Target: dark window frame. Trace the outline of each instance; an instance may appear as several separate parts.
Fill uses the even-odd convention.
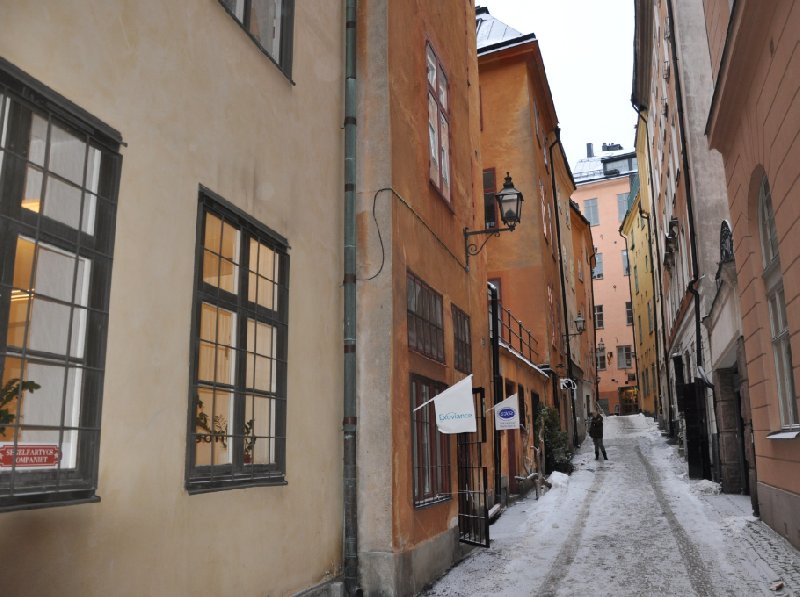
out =
[[[29,363],[82,371],[77,425],[68,425],[64,415],[57,425],[26,424],[15,407],[14,419],[3,426],[7,432],[11,429],[11,442],[19,441],[16,430],[58,431],[59,451],[64,446],[66,432],[77,432],[75,468],[61,468],[61,460],[56,468],[21,471],[14,466],[0,471],[0,511],[38,508],[100,501],[97,495],[101,413],[103,396],[111,279],[114,249],[117,204],[122,160],[118,150],[123,139],[118,132],[0,57],[0,136],[6,138],[0,151],[3,155],[0,173],[0,380],[6,367],[6,358],[19,359],[21,369]],[[85,306],[78,303],[74,295],[78,268],[72,272],[73,295],[71,299],[44,298],[29,285],[27,290],[16,288],[13,279],[18,238],[28,238],[38,247],[50,247],[91,264]],[[53,305],[58,304],[71,310],[67,354],[44,352],[30,348],[24,339],[22,349],[9,347],[7,331],[10,319],[11,294],[13,290]],[[51,169],[49,159],[52,125],[84,144],[85,149],[81,183],[74,182]],[[81,196],[77,228],[47,214],[48,180],[78,191]],[[30,160],[30,135],[34,115],[44,120],[47,130],[42,165]],[[29,171],[38,171],[42,192],[39,199],[46,205],[41,211],[23,208],[22,200]],[[75,314],[82,310],[86,316],[83,356],[70,355]],[[90,148],[99,152],[97,187],[93,192],[88,185],[88,159]],[[94,197],[92,212],[83,211],[90,192]],[[87,212],[93,217],[91,232],[83,228]],[[66,382],[61,397],[62,413],[67,395]],[[34,258],[30,276],[37,266]]]
[[[434,401],[430,402],[417,411],[413,410],[446,389],[445,384],[416,374],[410,374],[409,389],[411,409],[411,437],[412,497],[415,508],[420,508],[451,500],[452,472],[450,453],[450,435],[440,433],[436,425]],[[427,394],[423,393],[422,388],[427,386]]]
[[[443,317],[443,296],[408,269],[406,278],[407,284],[406,292],[407,304],[407,339],[409,349],[440,363],[445,364]],[[412,286],[415,290],[412,295]],[[419,286],[419,292],[415,291]]]
[[[457,370],[468,374],[472,372],[471,337],[471,324],[469,315],[454,304],[451,303],[451,310],[453,327],[454,347],[454,366]]]
[[[293,45],[294,41],[294,20],[295,0],[281,0],[281,35],[279,56],[275,57],[265,47],[257,36],[250,31],[253,0],[241,0],[243,4],[241,21],[229,3],[237,0],[217,0],[228,14],[244,31],[247,35],[256,45],[261,52],[292,82]]]
[[[625,303],[626,321],[626,325],[631,326],[633,325],[633,317],[634,317],[632,301],[626,301]]]
[[[492,167],[483,170],[483,185],[484,215],[485,229],[491,229],[498,228],[500,220],[496,198],[496,169]]]
[[[289,245],[286,239],[207,188],[200,186],[198,202],[194,285],[190,342],[191,353],[185,486],[190,494],[244,487],[286,485],[286,435],[288,396],[287,392],[288,372]],[[198,380],[201,306],[205,303],[236,313],[236,363],[233,384]],[[198,392],[200,388],[215,391],[219,389],[231,395],[233,410],[230,433],[224,435],[232,444],[231,463],[197,466],[195,460],[198,437],[210,434],[197,432]],[[203,258],[205,247],[205,216],[208,212],[239,230],[238,287],[234,293],[203,281]],[[248,387],[246,378],[247,330],[248,319],[271,326],[275,337],[275,353],[270,357],[276,370],[274,391]],[[274,463],[260,464],[247,463],[246,456],[248,439],[257,437],[245,428],[245,414],[247,395],[275,401],[275,434],[266,440],[274,443]],[[278,268],[273,309],[249,301],[249,240],[254,240],[274,252]],[[212,447],[217,439],[211,433]]]

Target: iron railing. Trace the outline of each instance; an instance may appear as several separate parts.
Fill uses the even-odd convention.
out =
[[[500,342],[518,353],[531,362],[536,363],[540,362],[540,357],[538,347],[538,341],[531,331],[524,326],[523,323],[516,318],[511,311],[500,304],[498,309],[499,319],[499,336]]]

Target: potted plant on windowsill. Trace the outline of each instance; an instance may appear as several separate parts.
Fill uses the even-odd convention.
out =
[[[24,391],[32,393],[41,386],[33,381],[23,381],[17,378],[12,378],[0,390],[0,435],[4,435],[7,427],[15,422],[16,415],[11,412],[10,405],[14,399],[20,397]]]

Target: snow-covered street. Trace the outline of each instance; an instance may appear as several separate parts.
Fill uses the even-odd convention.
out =
[[[790,544],[752,516],[749,496],[718,495],[718,486],[710,481],[689,481],[675,447],[668,445],[651,419],[638,415],[626,417],[610,417],[605,420],[605,442],[609,461],[595,461],[591,439],[587,438],[574,459],[576,470],[570,477],[556,473],[551,478],[554,487],[536,502],[533,495],[509,508],[490,529],[491,548],[477,549],[423,594],[432,596],[627,595],[800,595],[800,555]]]

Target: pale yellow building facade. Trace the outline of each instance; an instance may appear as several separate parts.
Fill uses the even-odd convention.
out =
[[[0,216],[3,259],[0,326],[3,385],[18,379],[38,384],[12,388],[0,439],[0,548],[4,555],[3,595],[287,595],[337,576],[341,566],[342,222],[342,3],[274,2],[266,12],[246,11],[242,1],[169,2],[115,0],[0,4]]]

